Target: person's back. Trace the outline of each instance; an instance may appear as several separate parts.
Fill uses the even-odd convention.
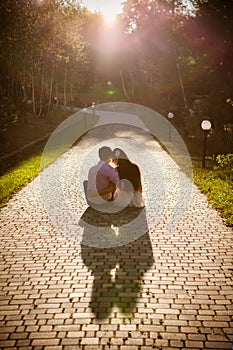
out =
[[[111,200],[112,196],[112,192],[114,191],[116,185],[119,181],[119,176],[116,170],[107,163],[112,158],[112,152],[110,148],[105,146],[99,149],[99,154],[100,160],[97,164],[90,168],[88,176],[87,193],[87,197],[88,201],[94,204],[103,204],[103,200],[107,201]]]
[[[119,162],[118,171],[120,180],[121,179],[125,179],[129,181],[132,185],[134,189],[134,191],[142,191],[141,178],[140,171],[138,166],[127,159],[120,159]]]
[[[115,202],[113,203],[117,206],[124,206],[128,205],[138,207],[144,207],[144,201],[142,195],[142,190],[141,177],[140,170],[137,164],[131,162],[128,158],[126,154],[120,149],[115,149],[114,154],[118,164],[117,169],[119,174],[120,182],[118,187],[114,195]]]

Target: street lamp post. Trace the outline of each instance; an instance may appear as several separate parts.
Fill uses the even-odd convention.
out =
[[[171,112],[168,113],[168,117],[171,121],[174,117],[174,114]],[[171,141],[171,125],[169,125],[169,141]]]
[[[202,162],[202,168],[205,168],[205,161],[206,153],[207,137],[208,132],[211,128],[211,122],[208,120],[203,120],[201,124],[201,127],[204,133],[203,145]]]
[[[95,115],[95,102],[92,102],[92,107],[91,105],[92,110],[92,114]]]
[[[86,119],[87,108],[85,106],[82,110],[84,114],[84,129],[86,130],[84,130],[86,133],[87,123],[87,119],[86,121],[87,117]]]

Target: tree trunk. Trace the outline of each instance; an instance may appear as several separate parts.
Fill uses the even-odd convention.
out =
[[[38,116],[40,117],[42,115],[43,109],[43,100],[44,84],[44,79],[45,69],[45,65],[44,62],[42,66],[41,79],[41,84],[40,99],[40,106]]]
[[[58,73],[58,68],[56,64],[55,77],[55,108],[57,109],[59,105],[58,90],[58,76],[56,75],[58,75],[57,71]]]
[[[70,96],[71,106],[72,110],[74,106],[73,91],[73,85],[74,84],[70,83]]]
[[[134,80],[133,74],[131,69],[129,67],[129,71],[131,83],[131,93],[132,97],[135,97],[135,93]]]
[[[11,79],[11,94],[12,98],[14,95],[14,91],[15,81],[13,77]]]
[[[152,89],[153,85],[153,78],[154,77],[150,76],[149,84],[150,90]]]
[[[52,100],[53,85],[54,77],[54,61],[52,64],[52,69],[50,81],[49,97],[48,102],[48,112],[50,111]]]
[[[123,74],[121,69],[120,71],[120,75],[122,87],[123,92],[127,99],[129,99],[130,98],[128,94],[127,93],[126,87],[125,84]]]
[[[23,71],[23,82],[22,86],[23,96],[23,101],[27,99],[26,83],[26,71],[24,66]]]
[[[3,98],[4,94],[1,84],[0,86],[0,91]]]
[[[32,106],[33,112],[36,116],[36,108],[35,95],[35,91],[34,76],[34,71],[32,67],[31,73],[31,77],[32,91]]]
[[[23,101],[24,103],[27,99],[28,98],[26,88],[26,77],[25,68],[23,68],[23,83],[21,87],[22,88],[23,96]]]
[[[186,96],[185,94],[183,81],[180,69],[179,58],[177,54],[177,51],[175,51],[176,62],[176,66],[178,75],[181,88],[183,98],[185,109],[187,109],[188,108]]]
[[[67,64],[65,64],[64,80],[64,108],[66,111],[67,105]]]

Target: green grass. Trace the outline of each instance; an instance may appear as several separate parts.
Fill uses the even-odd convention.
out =
[[[56,159],[64,153],[69,150],[70,146],[69,144],[62,144],[55,149],[50,149],[43,153],[43,150],[37,154],[31,156],[26,160],[19,163],[14,167],[6,172],[3,176],[0,177],[0,207],[4,206],[12,196],[34,179],[39,173],[42,169],[46,168],[49,164],[53,163]]]
[[[207,162],[207,168],[201,168],[201,162],[193,161],[193,177],[194,181],[197,185],[202,193],[206,195],[211,205],[218,210],[220,214],[225,220],[226,225],[233,226],[233,184],[231,180],[225,176],[225,173],[218,170],[213,169],[213,165],[211,161]]]
[[[39,118],[31,114],[28,117],[28,123],[24,125],[20,125],[11,128],[7,131],[3,145],[1,145],[1,155],[8,154],[17,150],[29,143],[42,137],[51,132],[53,132],[56,127],[68,117],[72,113],[69,111],[65,111],[59,110],[55,113],[51,112],[46,118]],[[42,151],[36,154],[31,156],[26,160],[20,162],[14,167],[9,169],[0,178],[0,207],[4,206],[12,196],[36,177],[40,171],[40,166]],[[44,167],[57,157],[59,154],[64,153],[60,150],[56,150],[57,154],[46,155],[43,160],[43,167]]]
[[[4,206],[9,199],[18,191],[27,184],[38,175],[40,169],[41,153],[30,157],[29,159],[20,163],[14,168],[10,170],[6,173],[0,178],[0,207]]]
[[[4,206],[12,196],[34,179],[39,173],[43,169],[53,162],[60,156],[69,149],[69,145],[62,145],[61,147],[47,153],[45,155],[41,152],[37,154],[33,155],[28,159],[19,163],[19,164],[8,171],[0,178],[0,207]]]
[[[0,207],[3,207],[14,194],[18,192],[21,188],[25,186],[36,177],[39,173],[41,169],[47,167],[51,163],[58,157],[65,152],[70,149],[70,144],[66,144],[64,143],[54,148],[50,145],[44,154],[43,150],[23,161],[19,163],[0,177]],[[62,112],[53,117],[53,123],[48,119],[43,123],[39,121],[35,125],[36,133],[32,134],[29,132],[32,125],[27,125],[27,128],[23,129],[20,133],[20,137],[15,142],[14,147],[11,151],[16,147],[21,147],[26,143],[36,139],[43,136],[47,133],[53,131],[52,127],[54,127],[66,118],[69,112],[63,113]],[[93,120],[89,117],[89,128],[97,122],[96,116]],[[11,134],[7,136],[14,140],[14,136],[15,135]],[[40,123],[41,128],[38,127]],[[83,135],[79,139],[80,139]]]

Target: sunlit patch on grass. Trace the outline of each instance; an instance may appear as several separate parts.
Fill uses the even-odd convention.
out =
[[[214,170],[210,164],[210,168],[201,168],[201,164],[197,162],[193,162],[193,177],[195,182],[198,186],[201,191],[206,195],[211,205],[219,211],[222,217],[226,220],[226,224],[233,227],[233,184],[230,178],[226,178],[223,170]]]

